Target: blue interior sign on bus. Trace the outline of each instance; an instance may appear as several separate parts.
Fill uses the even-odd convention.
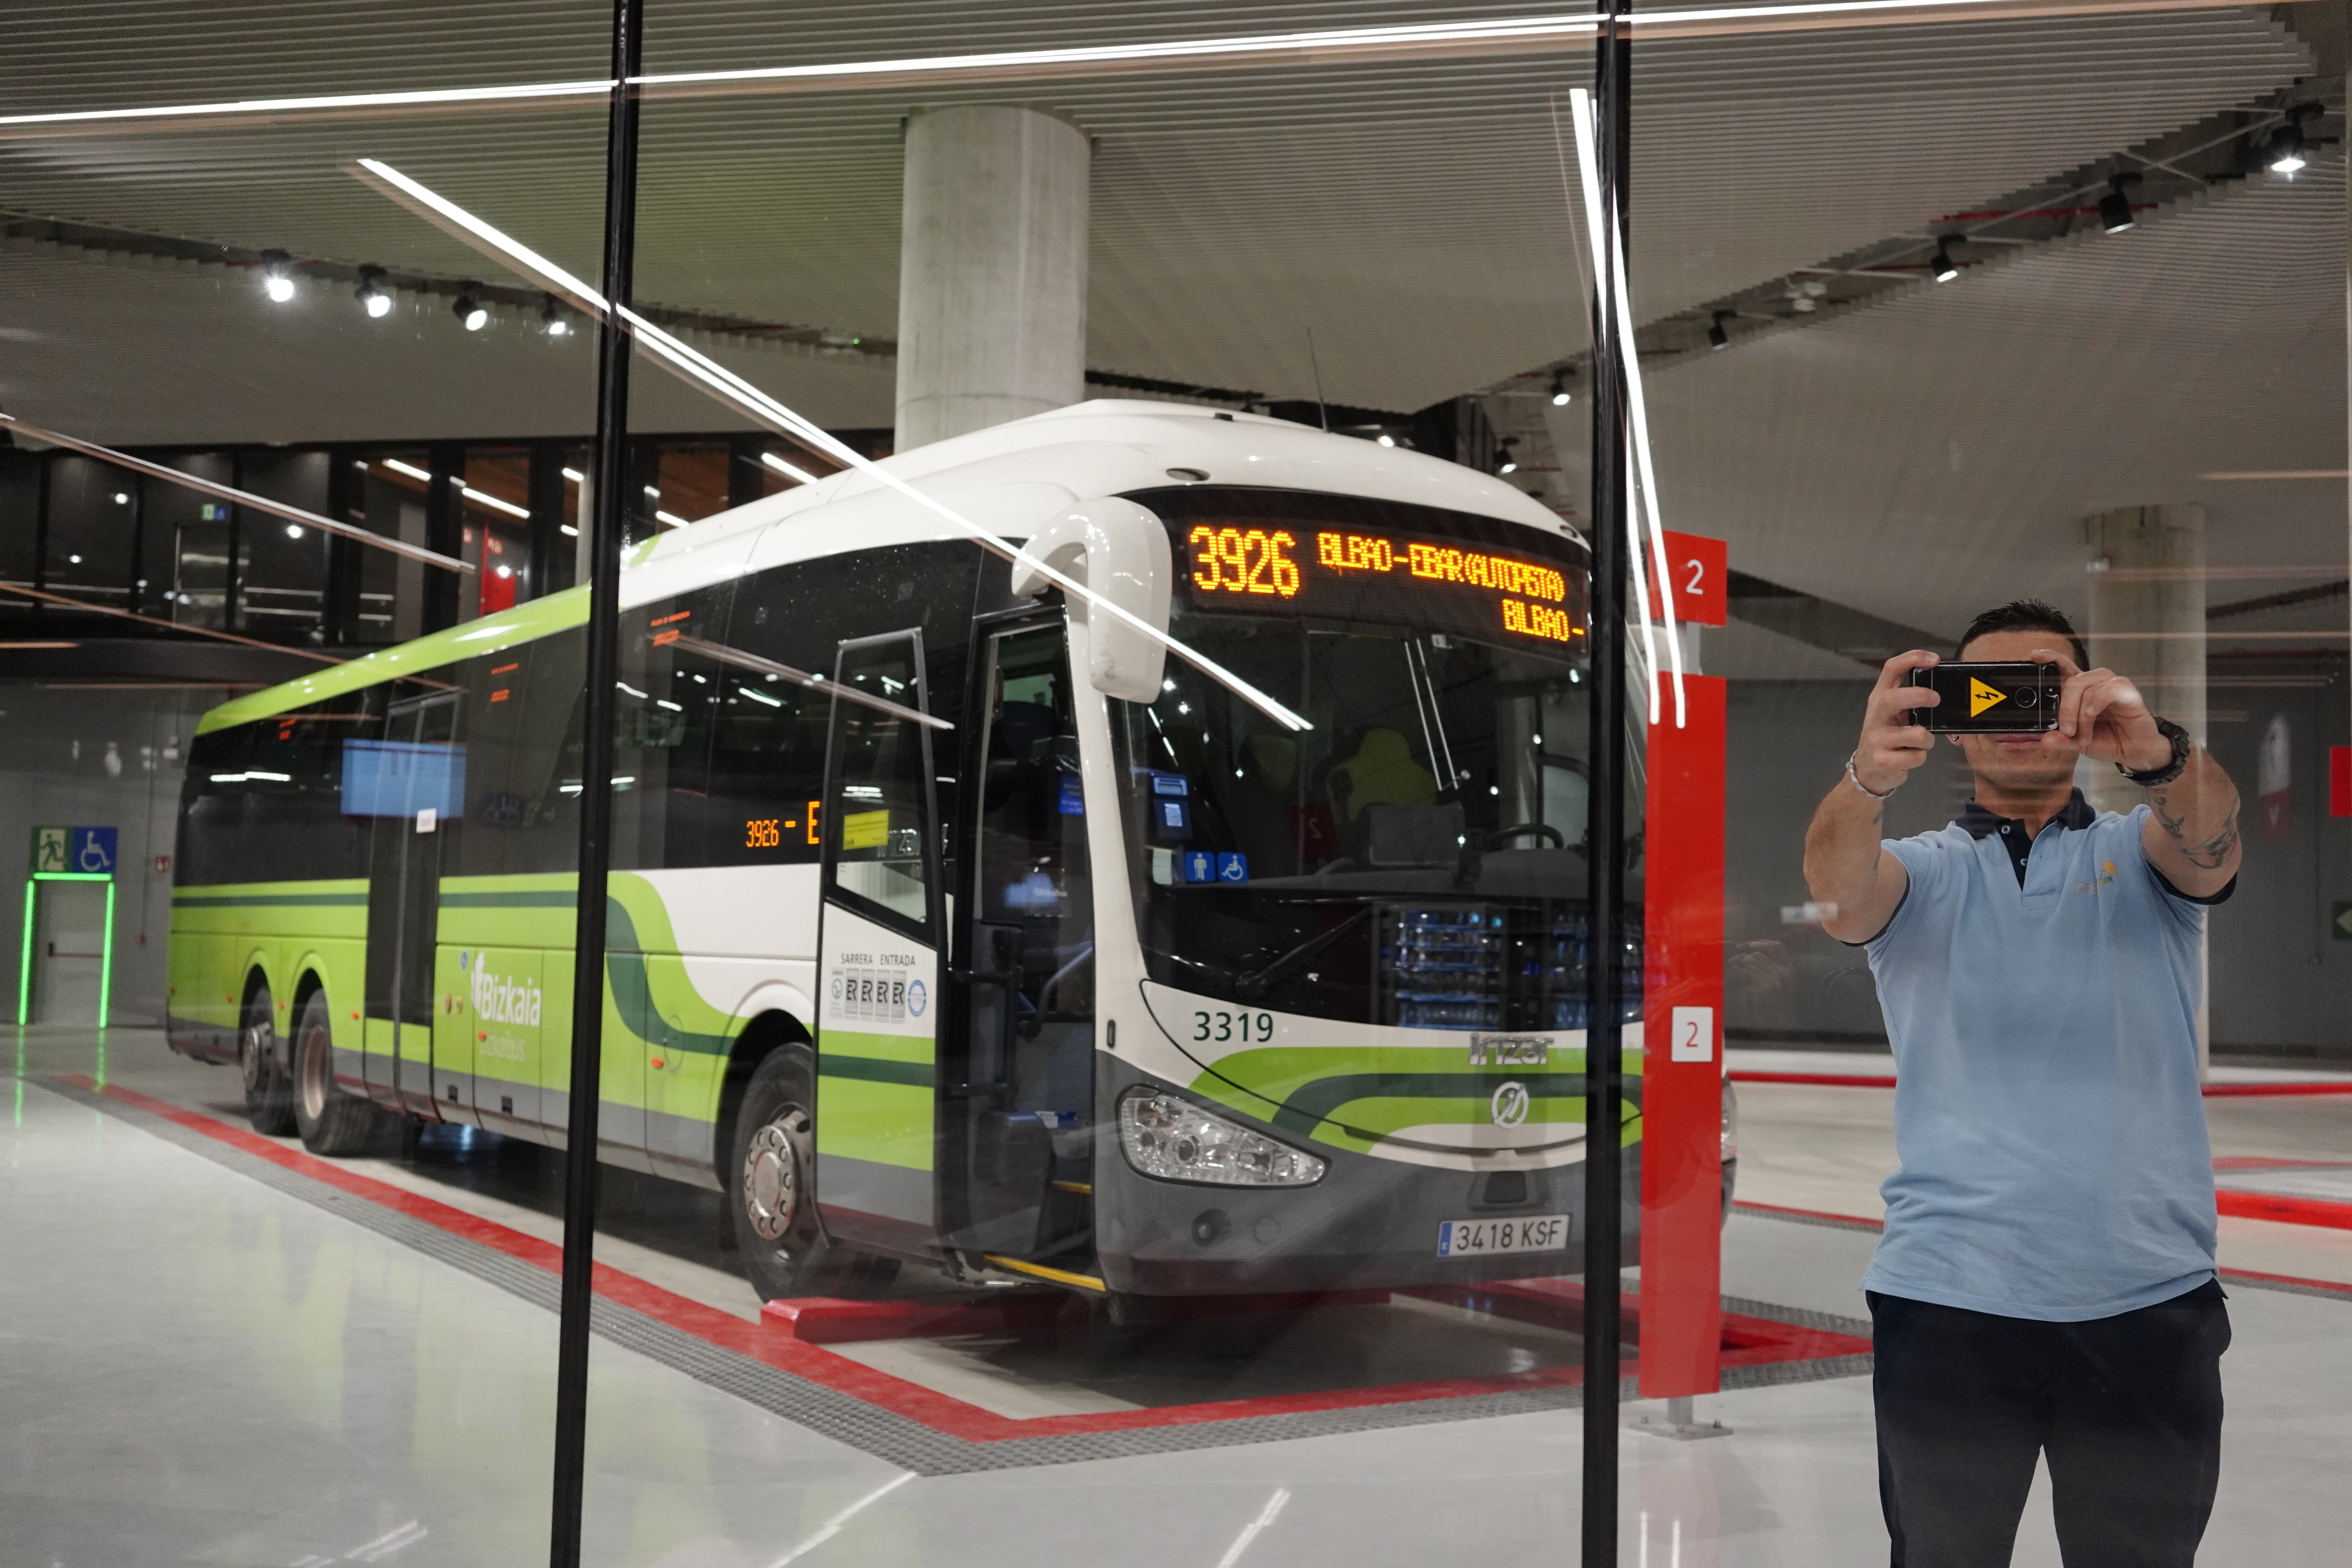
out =
[[[1247,857],[1240,852],[1185,851],[1180,858],[1184,880],[1192,883],[1244,883],[1249,879]]]
[[[33,837],[32,869],[36,874],[98,876],[112,876],[117,867],[118,828],[110,826],[43,826],[35,828]]]

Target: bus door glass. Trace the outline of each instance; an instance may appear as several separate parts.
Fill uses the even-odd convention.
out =
[[[434,1076],[435,967],[438,884],[443,847],[462,819],[465,796],[464,754],[456,733],[461,694],[451,692],[395,704],[389,712],[383,742],[354,747],[345,764],[371,770],[364,795],[371,806],[365,1010],[367,1085],[375,1099],[421,1110],[445,1097]],[[463,1087],[457,1088],[459,1100],[471,1102]]]
[[[979,674],[978,735],[967,771],[973,815],[963,946],[961,1051],[954,1052],[961,1088],[949,1113],[963,1168],[956,1203],[949,1211],[956,1247],[1041,1261],[1083,1241],[1091,1226],[1094,1020],[1094,929],[1074,698],[1063,626],[1059,624],[999,632],[987,640]]]
[[[825,1227],[837,1237],[919,1252],[935,1246],[935,1101],[940,886],[933,796],[932,731],[952,728],[929,715],[923,679],[921,634],[911,630],[840,644],[822,805],[823,871],[817,1009],[817,1193]]]

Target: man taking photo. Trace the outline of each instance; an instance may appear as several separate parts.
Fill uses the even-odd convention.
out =
[[[1928,757],[1934,740],[1918,715],[1941,699],[1905,679],[1939,658],[1919,650],[1888,659],[1868,700],[1859,742],[1806,835],[1805,876],[1832,936],[1866,948],[1896,1061],[1897,1172],[1885,1183],[1885,1229],[1864,1283],[1874,1323],[1874,1394],[1882,1500],[1895,1568],[1977,1568],[2007,1563],[2038,1456],[2047,1454],[2058,1539],[2069,1568],[2189,1568],[2215,1498],[2222,1402],[2218,1363],[2231,1334],[2215,1268],[2215,1201],[2200,1089],[2198,1034],[2204,909],[2229,897],[2241,860],[2238,791],[2215,761],[2111,669],[2089,668],[2066,616],[2045,604],[2022,600],[1979,615],[1960,641],[1960,660],[2051,663],[2063,672],[2058,728],[2037,733],[1952,734],[1974,776],[1974,798],[1948,827],[1903,840],[1881,839],[1885,803]],[[2147,795],[2128,816],[2095,813],[2073,784],[2078,757],[2117,768]]]

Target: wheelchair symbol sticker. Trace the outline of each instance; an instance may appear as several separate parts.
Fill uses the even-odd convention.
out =
[[[115,870],[118,836],[116,827],[76,827],[71,830],[70,869],[76,872],[91,875],[111,875]]]

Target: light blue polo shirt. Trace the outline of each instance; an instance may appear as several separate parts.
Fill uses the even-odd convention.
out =
[[[2178,892],[2146,862],[2139,839],[2148,809],[2095,815],[2080,794],[2028,844],[2022,823],[1999,818],[1975,804],[1946,829],[1885,844],[1909,873],[1908,893],[1886,927],[1865,943],[1897,1065],[1895,1119],[1900,1169],[1883,1184],[1886,1227],[1862,1285],[1868,1290],[2016,1318],[2074,1322],[2130,1311],[2185,1292],[2215,1275],[2216,1209],[2196,1041],[2204,902]]]

